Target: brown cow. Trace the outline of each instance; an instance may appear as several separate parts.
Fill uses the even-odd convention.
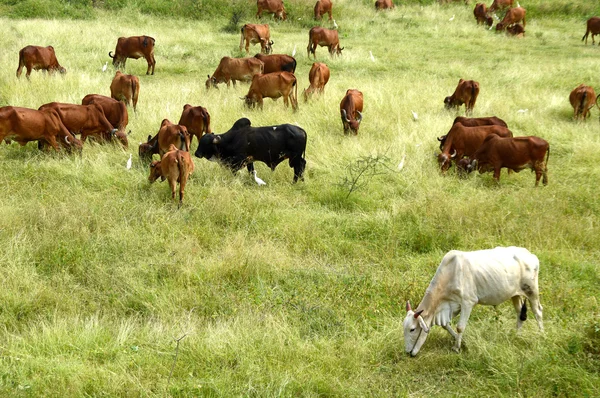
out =
[[[260,43],[261,48],[261,52],[265,54],[270,54],[272,51],[272,46],[274,43],[270,38],[270,30],[268,24],[245,24],[241,29],[241,36],[239,49],[242,50],[243,45],[245,40],[245,48],[247,55],[249,52],[249,44],[255,44]]]
[[[209,75],[205,85],[207,90],[211,87],[218,88],[216,84],[225,82],[229,88],[232,80],[234,88],[237,80],[247,82],[252,80],[254,75],[263,73],[264,67],[263,62],[254,57],[238,58],[232,58],[227,56],[222,58],[217,68],[211,77]]]
[[[479,93],[479,83],[473,80],[468,80],[460,79],[454,93],[450,96],[445,98],[444,102],[446,109],[450,109],[454,108],[458,109],[461,105],[465,104],[467,114],[471,114],[475,105],[477,97]]]
[[[321,20],[323,15],[326,13],[329,15],[329,19],[331,22],[332,18],[332,4],[331,0],[318,0],[315,5],[314,8],[314,19],[317,20]]]
[[[484,126],[495,125],[506,127],[508,127],[506,123],[501,119],[495,116],[490,117],[486,117],[472,118],[459,116],[454,119],[453,124],[461,123],[463,126],[468,127]],[[438,141],[440,141],[440,150],[443,151],[447,135],[442,136],[438,137]]]
[[[341,55],[344,48],[340,48],[339,41],[338,30],[332,30],[320,27],[312,27],[309,32],[309,41],[307,49],[308,58],[312,52],[314,59],[316,59],[316,52],[317,45],[322,46],[327,46],[330,54],[332,56],[336,54]]]
[[[56,71],[62,74],[66,73],[66,69],[59,64],[56,57],[54,49],[52,46],[44,47],[28,45],[19,51],[19,64],[16,73],[17,79],[21,76],[23,67],[27,68],[26,76],[28,80],[32,70],[42,70],[51,74]]]
[[[306,102],[311,95],[315,92],[321,95],[324,91],[324,87],[327,83],[330,77],[330,71],[326,64],[322,63],[314,62],[309,73],[309,78],[310,86],[306,89],[303,92],[304,101]]]
[[[508,10],[504,17],[502,21],[497,24],[496,29],[497,31],[501,31],[510,26],[519,22],[522,22],[524,28],[526,25],[526,10],[521,7],[515,7],[517,8],[512,8]]]
[[[340,112],[343,125],[344,133],[348,134],[350,130],[354,135],[357,135],[359,127],[363,117],[362,115],[363,107],[363,94],[359,90],[353,89],[348,89],[340,104]]]
[[[106,118],[114,128],[118,130],[115,135],[115,136],[126,149],[128,146],[128,140],[125,131],[128,124],[128,112],[125,104],[122,102],[106,96],[95,94],[89,94],[84,97],[82,101],[82,105],[86,105],[95,104],[99,105],[102,109]]]
[[[110,85],[111,97],[116,100],[123,101],[127,105],[133,104],[134,111],[135,113],[140,89],[139,79],[137,76],[124,74],[118,70]]]
[[[155,39],[148,36],[134,36],[132,37],[120,37],[117,43],[114,56],[109,51],[109,55],[113,60],[113,65],[117,68],[121,67],[125,68],[127,58],[138,59],[143,56],[146,59],[148,66],[146,75],[150,74],[150,69],[152,69],[152,76],[154,73],[156,61],[155,62],[154,51]]]
[[[483,3],[477,3],[475,7],[473,12],[478,25],[480,24],[484,24],[488,26],[492,26],[493,23],[493,19],[487,13],[487,8],[485,4]]]
[[[514,0],[494,0],[492,4],[488,9],[488,14],[490,14],[496,11],[501,10],[512,7],[513,5]]]
[[[593,34],[592,35],[592,44],[595,44],[594,37],[596,35],[600,34],[600,17],[591,17],[587,22],[587,27],[586,32],[582,38],[582,42],[584,39],[587,46],[587,41],[589,33]]]
[[[284,105],[288,108],[288,99],[291,103],[294,111],[298,109],[297,94],[297,80],[294,74],[289,72],[275,72],[268,74],[254,76],[248,93],[243,99],[248,107],[254,107],[258,103],[259,109],[263,109],[263,98],[268,97],[274,99],[284,96]],[[296,88],[294,92],[294,87]]]
[[[194,172],[194,164],[189,153],[185,151],[179,150],[174,145],[170,145],[167,152],[163,155],[161,161],[153,161],[150,165],[150,171],[149,180],[151,184],[161,177],[161,182],[167,179],[171,189],[172,199],[175,199],[176,190],[176,186],[178,182],[180,183],[179,196],[179,206],[181,206],[184,195],[185,186],[189,177]]]
[[[264,63],[264,69],[263,73],[266,74],[281,71],[285,71],[295,73],[296,66],[297,64],[295,59],[291,56],[283,54],[272,54],[268,55],[262,54],[256,54],[255,57]]]
[[[188,104],[183,106],[183,111],[178,124],[186,127],[188,132],[190,135],[190,146],[195,135],[199,142],[203,134],[211,134],[210,119],[210,115],[204,106],[192,106]]]
[[[153,138],[150,134],[148,137],[148,142],[139,144],[139,156],[144,161],[149,161],[152,159],[152,155],[157,154],[161,157],[167,152],[170,145],[174,145],[179,149],[189,152],[190,142],[190,136],[186,127],[181,125],[176,125],[172,123],[167,119],[163,119],[158,133]]]
[[[395,6],[392,1],[393,0],[377,0],[375,3],[375,9],[378,10],[389,9],[393,9]]]
[[[510,36],[520,37],[524,37],[525,33],[525,30],[522,24],[515,24],[505,29],[506,30],[506,34]]]
[[[494,171],[493,179],[499,182],[501,168],[506,168],[513,171],[518,172],[526,168],[529,168],[536,173],[536,179],[535,186],[539,186],[539,180],[543,175],[543,184],[548,185],[547,168],[547,163],[549,156],[549,143],[543,139],[535,136],[519,137],[501,137],[496,135],[492,135],[487,137],[478,150],[473,154],[471,162],[467,166],[468,173],[478,168],[480,173]]]
[[[581,84],[571,92],[569,97],[570,103],[574,110],[574,119],[578,120],[579,119],[583,120],[591,115],[590,110],[594,107],[595,103],[596,95],[594,90],[592,87]]]
[[[275,19],[286,20],[287,16],[282,0],[257,0],[257,12],[256,17],[258,18],[262,17],[262,12],[264,11],[268,13],[273,14]]]
[[[506,127],[498,125],[491,125],[467,127],[459,123],[454,124],[446,135],[443,145],[441,148],[441,153],[437,154],[438,163],[442,172],[444,172],[448,170],[453,160],[457,161],[461,159],[465,156],[472,156],[481,145],[487,136],[491,134],[498,135],[504,137],[513,137],[512,132]]]

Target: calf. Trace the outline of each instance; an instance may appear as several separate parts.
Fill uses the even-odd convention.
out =
[[[282,0],[257,0],[257,12],[256,17],[261,18],[263,10],[268,13],[273,14],[275,19],[283,20],[287,20],[287,15]]]
[[[155,60],[154,53],[155,39],[148,36],[134,36],[132,37],[120,37],[117,43],[114,57],[110,51],[109,55],[113,60],[113,66],[125,68],[127,58],[138,59],[143,56],[146,59],[148,66],[146,75],[150,74],[150,70],[152,70],[152,76],[154,73],[156,61]]]
[[[491,27],[493,23],[493,18],[488,15],[488,11],[486,5],[483,3],[477,3],[474,9],[474,16],[476,20],[478,25],[480,24],[484,24]]]
[[[324,87],[327,83],[330,77],[330,71],[326,64],[322,63],[314,62],[309,73],[309,78],[310,86],[306,89],[303,92],[304,101],[306,102],[311,95],[315,92],[321,95],[324,91]]]
[[[261,48],[261,52],[265,54],[270,54],[272,51],[272,46],[274,43],[270,38],[270,30],[268,24],[257,25],[259,24],[245,24],[241,29],[240,50],[241,52],[244,41],[245,41],[245,48],[247,55],[249,52],[249,44],[255,44],[260,43]]]
[[[395,7],[392,1],[393,0],[376,0],[375,5],[375,9],[378,10],[391,9]]]
[[[347,134],[351,132],[355,135],[357,135],[360,124],[362,120],[363,102],[363,94],[358,90],[352,89],[348,89],[340,104],[340,112],[343,125],[344,133]]]
[[[184,105],[182,114],[178,123],[181,126],[185,126],[190,136],[190,146],[194,136],[196,136],[199,142],[204,133],[209,134],[211,133],[210,120],[210,115],[204,106],[192,106],[187,104]]]
[[[317,20],[321,20],[323,15],[326,13],[329,15],[329,19],[331,22],[332,18],[332,4],[331,0],[318,0],[315,5],[314,8],[314,19]]]
[[[479,87],[479,83],[473,80],[466,80],[460,79],[454,93],[450,96],[445,98],[444,102],[446,109],[450,109],[454,108],[458,109],[461,105],[465,104],[467,114],[471,114],[475,105],[480,88]]]
[[[523,25],[519,24],[515,24],[505,29],[508,36],[523,37],[524,37],[525,31]]]
[[[119,71],[117,71],[110,85],[111,97],[116,100],[123,101],[127,105],[133,104],[134,111],[135,113],[140,89],[139,79],[137,76],[124,74]]]
[[[189,152],[190,142],[190,137],[186,127],[184,126],[172,124],[168,119],[164,119],[161,124],[159,131],[154,137],[148,136],[148,142],[139,144],[139,155],[142,161],[150,161],[155,153],[162,157],[168,150],[171,145],[175,145],[176,149],[184,150]]]
[[[59,64],[55,54],[54,48],[52,46],[44,47],[28,45],[19,51],[19,64],[16,73],[17,79],[21,76],[23,67],[27,68],[26,76],[28,80],[32,70],[42,70],[51,74],[56,71],[62,74],[66,73],[66,69]]]
[[[328,47],[329,52],[332,57],[335,55],[341,55],[344,48],[340,48],[338,32],[337,30],[332,30],[320,27],[312,27],[309,32],[309,42],[307,48],[308,58],[312,52],[314,59],[316,59],[316,51],[317,45],[322,46]]]
[[[217,84],[225,82],[229,88],[232,80],[234,88],[237,81],[252,81],[254,75],[258,74],[262,74],[264,70],[264,63],[258,59],[253,57],[241,58],[232,58],[227,56],[222,58],[217,68],[211,77],[209,75],[205,85],[207,90],[211,87],[218,88]]]
[[[263,62],[264,66],[263,74],[266,74],[275,72],[284,71],[295,73],[297,63],[294,57],[288,55],[282,54],[272,54],[268,55],[262,54],[256,54],[254,57]]]
[[[570,103],[574,110],[574,119],[579,120],[577,119],[585,120],[585,118],[590,116],[590,110],[595,106],[596,95],[593,88],[583,84],[581,84],[571,92],[569,97]]]
[[[502,21],[497,24],[496,29],[497,31],[501,31],[510,26],[519,22],[523,22],[523,29],[526,25],[526,10],[521,7],[515,7],[517,8],[512,8],[508,10],[504,17]]]
[[[167,179],[171,189],[172,199],[175,199],[177,182],[180,184],[179,195],[179,206],[181,206],[183,200],[185,187],[188,179],[194,170],[194,164],[189,153],[178,149],[174,145],[170,145],[167,152],[163,155],[160,161],[152,161],[150,165],[150,171],[149,180],[151,184],[159,178],[163,181]]]
[[[594,37],[596,35],[600,34],[600,17],[591,17],[587,22],[587,27],[586,32],[582,38],[582,42],[584,39],[587,46],[587,41],[589,33],[591,33],[592,40],[592,44],[595,44]]]
[[[106,118],[113,127],[117,129],[115,136],[126,149],[128,146],[128,139],[125,131],[128,124],[128,112],[125,103],[106,96],[95,94],[89,94],[84,97],[82,101],[82,105],[86,105],[95,104],[99,105],[102,109]]]
[[[298,106],[297,99],[297,80],[294,74],[287,72],[275,72],[264,75],[255,75],[247,95],[242,98],[248,107],[253,107],[258,104],[259,108],[263,109],[263,98],[268,97],[274,99],[283,96],[285,106],[288,107],[288,100],[291,102],[293,110],[297,110]]]

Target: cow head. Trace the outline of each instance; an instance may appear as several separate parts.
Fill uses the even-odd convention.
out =
[[[128,140],[127,135],[124,131],[120,130],[116,130],[112,135],[112,137],[117,139],[123,146],[126,150],[128,147]]]
[[[497,32],[505,30],[504,29],[504,24],[501,22],[499,22],[496,27],[496,30]]]
[[[490,26],[490,29],[493,24],[493,18],[489,16],[486,16],[485,19],[485,23],[489,28]]]
[[[150,183],[156,182],[155,181],[159,178],[161,178],[161,182],[165,180],[165,176],[162,174],[161,163],[162,162],[156,160],[151,162],[150,167],[150,174],[148,179]]]
[[[83,146],[83,142],[72,135],[69,135],[64,137],[65,142],[67,151],[70,153],[75,149],[75,151],[81,155],[82,150]]]
[[[251,108],[255,107],[258,102],[258,100],[253,92],[250,93],[249,92],[247,96],[241,97],[240,98],[245,101],[245,105],[249,108]]]
[[[140,157],[143,161],[149,161],[151,160],[154,153],[158,153],[156,150],[157,143],[150,142],[152,141],[152,138],[149,134],[148,138],[148,142],[144,143],[140,143],[138,152]]]
[[[455,158],[457,154],[456,150],[454,150],[454,151],[450,156],[448,153],[442,152],[437,155],[438,161],[438,163],[440,167],[442,172],[446,171],[450,168],[451,164],[451,160]]]
[[[451,96],[446,96],[444,100],[445,107],[446,109],[450,109],[452,108],[454,104],[453,103],[453,97]]]
[[[58,69],[57,69],[60,74],[65,74],[67,72],[65,68],[61,66],[59,66]]]
[[[275,43],[271,40],[261,38],[261,46],[265,54],[271,54],[272,52],[272,45]]]
[[[465,158],[458,160],[456,163],[457,172],[458,172],[460,176],[465,176],[465,174],[470,172],[473,170],[469,168],[471,161],[469,158]]]
[[[345,109],[341,109],[342,117],[343,122],[345,131],[350,130],[356,135],[358,132],[359,127],[362,120],[362,113],[358,111],[356,111],[358,115],[358,119],[349,119]]]
[[[412,356],[416,356],[422,346],[426,340],[430,329],[421,315],[423,310],[413,312],[409,302],[407,300],[406,311],[407,309],[407,314],[403,322],[403,326],[405,347],[405,351]]]
[[[211,161],[218,160],[219,158],[219,150],[218,148],[221,141],[221,137],[211,133],[203,135],[199,142],[197,149],[194,155],[199,158],[205,158]]]
[[[212,87],[218,89],[217,83],[217,79],[214,76],[212,77],[208,75],[207,74],[208,78],[205,83],[206,89],[208,90]]]

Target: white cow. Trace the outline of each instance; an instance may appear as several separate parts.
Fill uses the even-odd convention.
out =
[[[405,346],[405,351],[413,356],[417,354],[427,338],[431,326],[438,325],[444,327],[455,339],[454,351],[459,352],[463,333],[469,318],[471,311],[476,304],[497,305],[511,298],[517,314],[517,331],[526,317],[526,306],[524,296],[528,299],[540,329],[543,331],[542,316],[542,307],[539,301],[538,281],[539,261],[537,257],[526,249],[517,247],[498,247],[494,249],[469,252],[451,251],[444,256],[421,302],[414,312],[407,301],[407,315],[403,322]],[[451,319],[460,312],[456,333],[450,326]]]

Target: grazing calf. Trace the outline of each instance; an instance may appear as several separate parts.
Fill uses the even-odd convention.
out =
[[[467,115],[472,113],[480,90],[479,83],[473,80],[466,80],[460,79],[454,93],[450,96],[445,98],[444,102],[446,109],[450,109],[454,108],[458,109],[461,105],[465,104]]]
[[[148,142],[139,144],[139,156],[144,161],[149,161],[152,159],[152,155],[157,154],[161,157],[167,152],[169,147],[172,145],[181,150],[189,151],[190,143],[190,137],[186,127],[181,125],[176,125],[172,123],[167,119],[164,119],[161,124],[159,131],[154,137],[148,136]]]
[[[474,9],[473,13],[478,25],[480,24],[484,24],[488,26],[492,26],[493,22],[493,18],[489,16],[487,12],[488,11],[486,5],[483,3],[477,3]]]
[[[595,103],[596,95],[594,90],[592,87],[581,84],[571,92],[569,97],[570,103],[574,110],[574,119],[579,120],[577,119],[585,120],[585,118],[590,116],[590,110],[594,107]]]
[[[363,116],[362,117],[363,105],[363,93],[358,90],[352,89],[348,89],[340,104],[340,112],[343,125],[344,133],[347,134],[351,132],[355,135],[357,135]]]
[[[587,22],[587,27],[586,32],[582,38],[582,42],[584,39],[587,46],[587,41],[589,33],[593,34],[592,35],[592,44],[595,44],[594,37],[596,35],[600,34],[600,17],[591,17]]]
[[[510,26],[519,22],[523,22],[523,29],[526,25],[526,10],[521,7],[515,7],[517,8],[512,8],[508,10],[504,17],[502,21],[498,23],[496,27],[496,31],[501,31]]]
[[[297,80],[294,74],[289,72],[276,72],[268,74],[254,76],[249,90],[246,96],[242,98],[248,107],[254,107],[257,105],[262,111],[263,107],[263,98],[267,97],[269,98],[276,99],[283,96],[285,106],[288,107],[290,101],[294,111],[298,109],[297,94]]]
[[[146,59],[148,66],[146,75],[150,74],[150,70],[152,70],[152,76],[154,73],[156,61],[155,60],[154,53],[155,39],[148,36],[134,36],[132,37],[120,37],[117,42],[114,57],[110,51],[109,55],[113,60],[113,66],[117,68],[121,67],[125,68],[127,58],[138,59],[143,56]]]
[[[127,105],[133,104],[134,111],[135,113],[140,89],[139,79],[137,76],[124,74],[117,70],[116,73],[110,86],[111,96],[114,100],[123,101]]]
[[[172,199],[175,199],[177,182],[180,184],[179,195],[179,206],[181,206],[183,200],[185,187],[188,179],[194,170],[194,164],[188,151],[178,150],[174,145],[170,145],[167,152],[163,155],[161,161],[153,161],[150,165],[150,173],[149,180],[151,184],[159,178],[163,181],[167,179],[171,189]]]
[[[199,142],[203,134],[211,134],[210,119],[210,115],[207,110],[207,109],[201,106],[192,106],[187,104],[183,106],[183,111],[178,124],[187,128],[187,130],[190,135],[190,146],[194,136],[196,136],[198,141]]]
[[[272,40],[270,40],[270,29],[268,24],[246,24],[241,28],[240,51],[241,51],[245,40],[245,46],[246,54],[250,53],[249,52],[249,44],[255,44],[260,43],[261,48],[261,52],[265,54],[270,54],[272,51],[272,45],[274,44]]]
[[[261,18],[263,10],[270,14],[273,14],[274,18],[285,21],[287,19],[287,15],[282,0],[257,0],[257,12],[256,17]]]
[[[66,69],[59,64],[56,57],[54,49],[52,46],[44,47],[28,45],[19,51],[19,64],[16,73],[17,79],[21,76],[23,67],[27,69],[26,76],[28,80],[32,70],[42,70],[51,74],[56,71],[62,74],[66,73]]]
[[[86,105],[95,104],[99,105],[102,109],[106,118],[117,131],[114,135],[126,149],[128,146],[128,139],[125,131],[128,124],[128,112],[125,103],[106,96],[95,94],[89,94],[84,97],[82,101],[82,105]]]
[[[312,27],[309,32],[309,42],[307,48],[307,53],[309,58],[312,52],[314,59],[316,59],[316,50],[317,46],[327,46],[330,54],[333,58],[334,55],[341,55],[344,48],[340,48],[338,32],[337,30],[332,30],[320,27]]]
[[[314,8],[314,19],[317,20],[321,20],[323,15],[326,13],[329,15],[329,19],[331,22],[332,18],[332,4],[331,0],[318,0],[315,5]]]
[[[309,78],[310,86],[306,89],[303,92],[304,101],[306,102],[311,95],[315,92],[321,95],[324,91],[324,87],[329,80],[330,76],[330,71],[326,64],[322,63],[314,62],[309,73]]]

